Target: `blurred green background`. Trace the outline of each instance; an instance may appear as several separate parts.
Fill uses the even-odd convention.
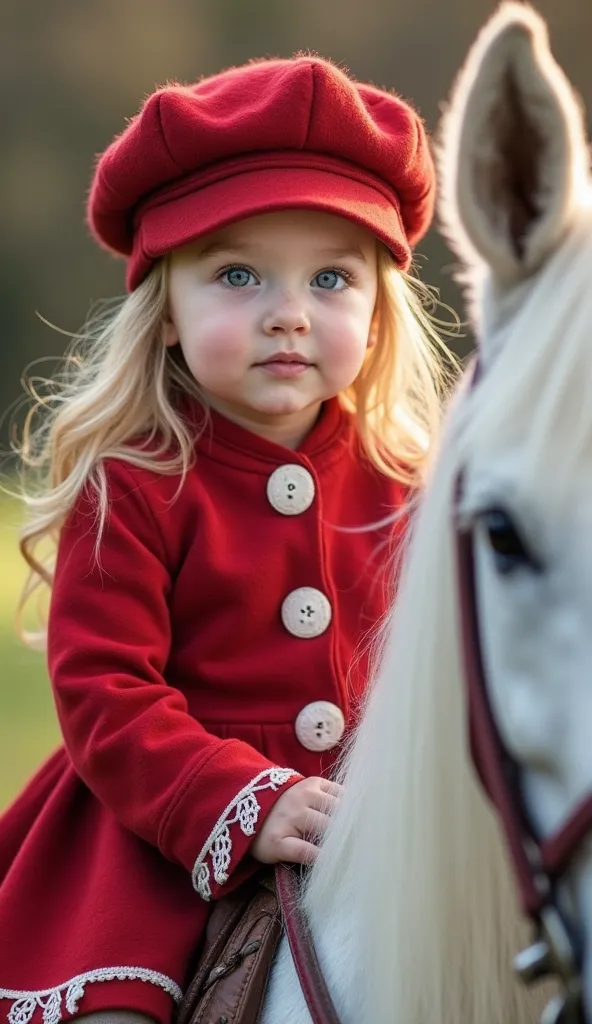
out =
[[[142,97],[169,79],[188,81],[254,57],[314,50],[349,68],[357,78],[395,89],[415,102],[432,130],[455,74],[479,26],[497,5],[491,0],[296,0],[36,0],[0,0],[0,121],[2,125],[0,168],[0,411],[8,411],[0,425],[1,451],[8,450],[9,408],[20,393],[20,374],[30,362],[61,354],[65,338],[42,323],[36,312],[63,330],[76,331],[93,301],[123,292],[123,266],[96,248],[84,225],[84,206],[94,158],[137,110]],[[30,653],[17,643],[13,626],[14,606],[24,573],[17,552],[18,507],[6,500],[0,501],[0,810],[58,740],[42,655]],[[592,110],[592,74],[589,54],[592,24],[591,0],[541,0],[537,7],[548,19],[555,53]],[[441,289],[444,300],[460,308],[460,298],[452,280],[453,260],[434,230],[419,250],[424,278]],[[458,347],[464,355],[471,343],[469,335]],[[6,459],[0,469],[11,471]]]
[[[20,785],[37,765],[45,754],[58,742],[59,736],[42,654],[30,650],[18,642],[15,635],[14,615],[20,587],[26,574],[18,550],[17,529],[21,511],[15,503],[4,498],[0,502],[0,769],[0,811],[8,803]]]

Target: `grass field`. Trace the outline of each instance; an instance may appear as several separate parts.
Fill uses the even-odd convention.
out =
[[[43,654],[29,651],[18,639],[14,625],[14,613],[18,594],[25,575],[24,564],[19,554],[17,533],[20,511],[16,504],[2,497],[0,503],[0,811],[6,806],[43,759],[59,743],[59,735]]]

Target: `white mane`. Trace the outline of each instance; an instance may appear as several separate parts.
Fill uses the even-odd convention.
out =
[[[450,437],[417,517],[399,593],[387,634],[382,663],[354,745],[341,771],[347,792],[324,843],[308,887],[305,904],[313,931],[340,906],[360,916],[352,922],[353,933],[364,940],[357,954],[361,987],[359,1020],[385,1023],[395,1018],[406,1024],[458,1024],[460,1006],[463,1020],[499,1024],[520,1021],[517,987],[511,975],[511,958],[520,949],[515,896],[495,821],[476,784],[470,766],[465,723],[465,703],[457,637],[456,593],[451,540],[453,482],[458,461],[458,446]]]
[[[520,468],[523,490],[532,495],[535,504],[540,500],[547,508],[555,504],[560,515],[562,501],[569,500],[577,473],[581,474],[586,459],[592,457],[592,405],[590,388],[592,375],[592,196],[584,196],[574,225],[562,244],[537,275],[521,291],[519,311],[492,326],[488,344],[495,353],[479,388],[471,400],[465,447],[476,449],[486,458],[494,445],[497,451],[522,444],[525,462]]]

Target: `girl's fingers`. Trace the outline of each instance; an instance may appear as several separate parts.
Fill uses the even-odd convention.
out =
[[[337,807],[339,801],[335,796],[325,792],[319,792],[311,795],[308,802],[309,806],[316,811],[319,811],[328,815],[332,814]]]
[[[318,855],[318,850],[315,845],[303,839],[294,837],[285,837],[278,845],[278,860],[282,862],[297,863],[307,865],[314,863]]]
[[[343,786],[330,780],[320,779],[320,787],[321,791],[337,798],[339,798],[343,793]]]
[[[304,810],[301,817],[302,826],[299,829],[304,836],[319,835],[324,833],[329,823],[329,816],[319,810],[309,807]]]

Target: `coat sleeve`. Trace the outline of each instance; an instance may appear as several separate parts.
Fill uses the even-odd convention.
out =
[[[75,769],[92,792],[124,826],[158,848],[164,856],[191,871],[195,890],[206,899],[227,893],[247,877],[257,865],[247,854],[256,830],[283,790],[302,777],[283,766],[277,766],[243,741],[213,737],[189,714],[184,694],[166,683],[166,665],[172,641],[168,602],[172,581],[165,546],[148,501],[150,485],[140,485],[139,472],[115,459],[108,464],[110,511],[98,552],[95,509],[86,493],[80,498],[61,531],[49,619],[48,664],[61,730]]]

